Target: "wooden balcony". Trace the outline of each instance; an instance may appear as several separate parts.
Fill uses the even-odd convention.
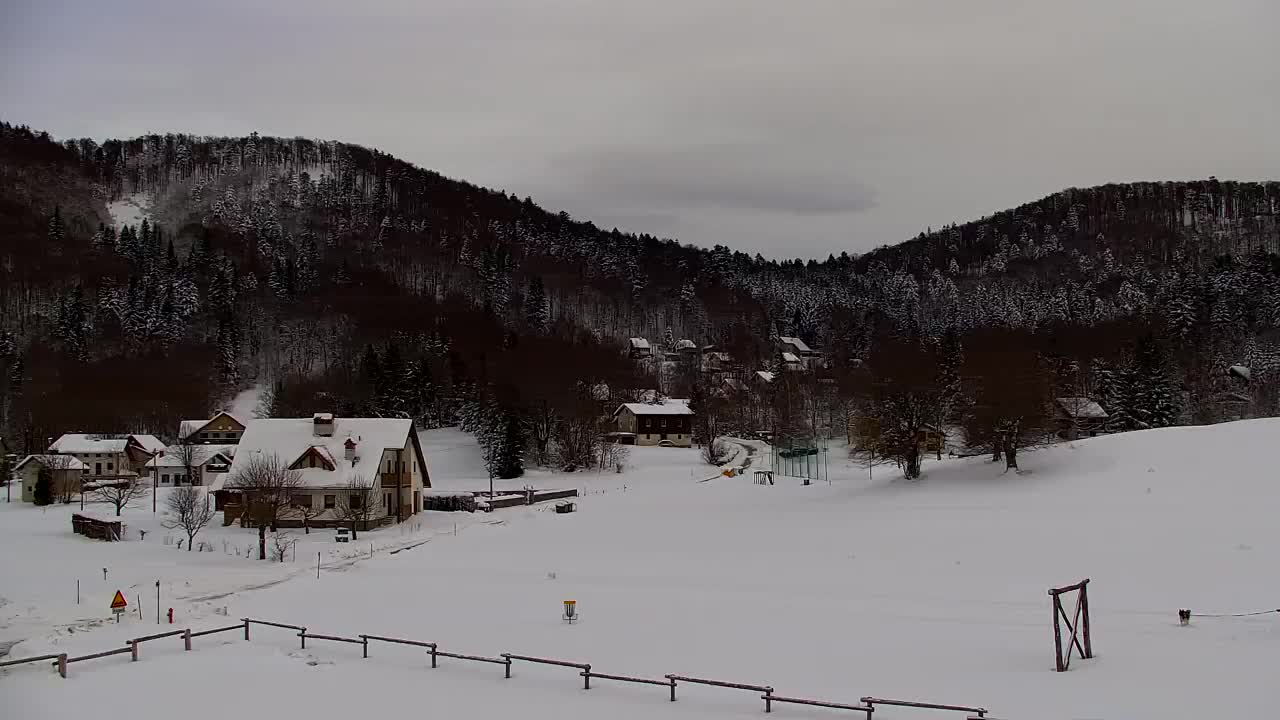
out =
[[[381,479],[381,487],[386,488],[393,488],[401,486],[408,487],[411,483],[411,477],[409,473],[401,473],[395,472],[387,473],[380,473]]]

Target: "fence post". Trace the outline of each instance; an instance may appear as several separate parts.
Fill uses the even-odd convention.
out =
[[[304,626],[299,634],[301,641],[301,649],[305,649],[306,628]]]
[[[184,643],[184,647],[185,651],[192,651],[191,632],[189,628],[184,631],[183,637]]]
[[[367,659],[368,655],[368,636],[362,636],[362,656]]]
[[[247,642],[250,638],[250,621],[246,618],[244,621],[244,638]]]
[[[1088,601],[1087,594],[1087,582],[1081,586],[1080,595],[1080,601],[1083,613],[1083,635],[1085,658],[1093,658],[1090,630],[1090,622]]]
[[[61,653],[58,657],[58,662],[57,664],[59,675],[65,679],[67,675],[67,653]]]
[[[675,703],[676,699],[676,681],[673,677],[669,677],[670,685],[670,701]]]
[[[138,642],[134,640],[130,642],[131,652],[131,661],[135,663],[138,659]]]
[[[510,657],[507,656],[505,664],[505,678],[510,680],[511,674],[511,669],[512,661]]]
[[[584,680],[584,690],[590,690],[590,675],[591,665],[586,663],[583,674]]]
[[[773,689],[770,687],[765,690],[764,699],[766,707],[765,713],[771,713],[771,709],[772,697]]]
[[[431,660],[431,666],[433,669],[437,668],[437,646],[433,643],[430,648]]]

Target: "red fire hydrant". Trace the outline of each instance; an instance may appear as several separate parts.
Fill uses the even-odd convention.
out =
[[[173,608],[169,608],[168,611],[168,620],[169,624],[173,624],[173,612],[174,614]]]

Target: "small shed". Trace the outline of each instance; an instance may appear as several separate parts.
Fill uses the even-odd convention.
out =
[[[1061,397],[1055,399],[1055,420],[1060,438],[1071,440],[1083,436],[1092,437],[1106,431],[1106,426],[1109,416],[1098,402],[1086,397]]]

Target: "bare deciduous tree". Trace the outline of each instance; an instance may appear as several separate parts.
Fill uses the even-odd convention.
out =
[[[243,497],[243,507],[242,526],[246,519],[258,527],[259,539],[259,560],[267,560],[266,533],[268,529],[275,531],[281,512],[289,503],[294,491],[301,486],[301,472],[291,469],[274,454],[255,454],[235,473],[226,486],[239,491]]]
[[[276,533],[273,537],[272,560],[283,563],[289,552],[297,544],[297,539],[287,533]]]
[[[312,496],[308,494],[297,494],[290,500],[290,508],[301,516],[305,534],[309,534],[311,521],[321,512],[315,508],[312,502]]]
[[[598,455],[599,461],[599,469],[604,470],[615,468],[621,473],[621,467],[625,465],[630,455],[630,446],[624,445],[611,440],[606,436],[601,436]]]
[[[169,529],[182,528],[187,535],[188,539],[187,550],[191,551],[195,536],[211,521],[215,514],[209,505],[203,492],[195,487],[189,485],[176,488],[166,498],[166,508],[173,517],[162,524]]]
[[[168,448],[164,451],[170,455],[181,464],[185,471],[188,484],[197,484],[195,480],[199,467],[205,458],[205,450],[201,445],[185,443]]]
[[[109,503],[114,506],[116,516],[120,516],[123,508],[129,506],[136,500],[146,496],[151,489],[137,477],[123,477],[116,479],[103,481],[92,489],[94,497],[100,501]]]
[[[64,504],[70,504],[74,496],[82,491],[82,480],[78,473],[73,474],[68,472],[76,458],[69,455],[52,454],[45,457],[43,461],[44,466],[50,470],[53,480],[52,486],[55,498]]]
[[[348,482],[345,494],[340,496],[336,505],[336,513],[340,518],[349,522],[351,526],[352,539],[358,539],[358,526],[362,524],[367,530],[369,521],[377,516],[379,500],[379,488],[374,481],[353,477]]]

